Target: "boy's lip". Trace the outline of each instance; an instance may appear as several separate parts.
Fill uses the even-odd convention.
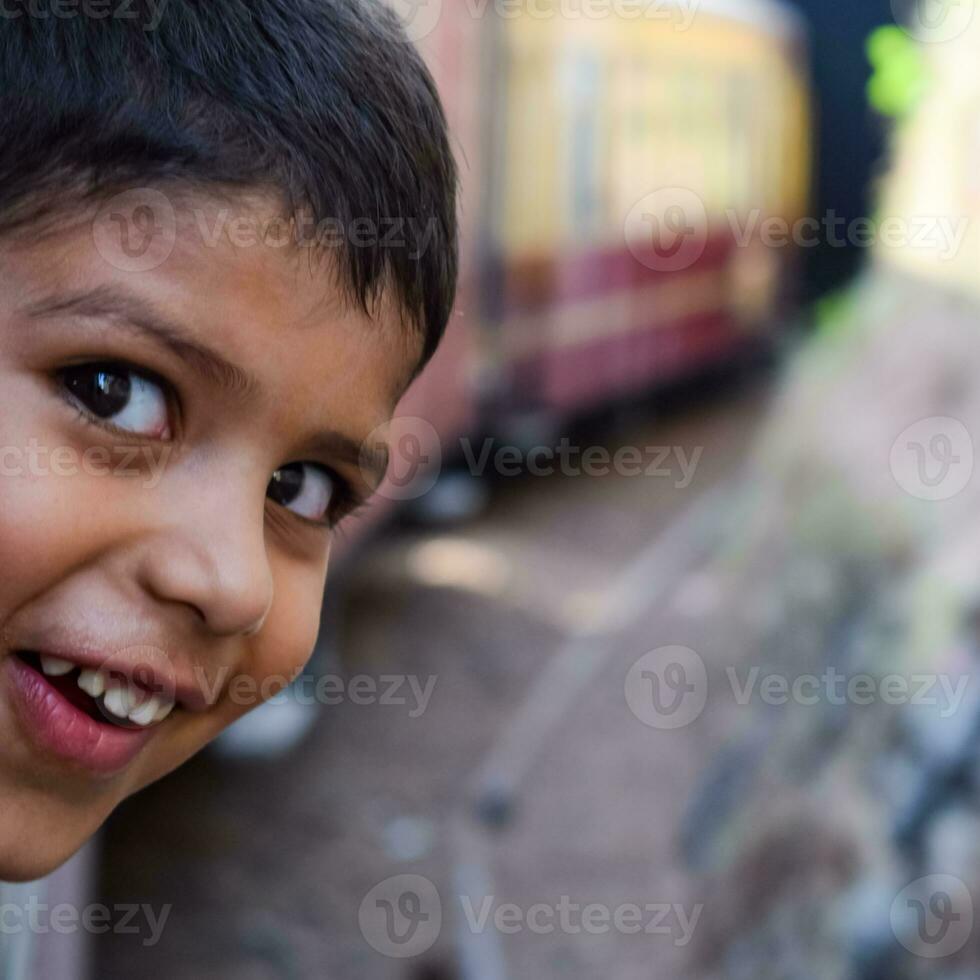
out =
[[[7,689],[17,716],[30,739],[42,752],[76,764],[99,775],[108,777],[118,774],[130,765],[156,733],[156,728],[130,730],[99,723],[69,702],[43,675],[17,656],[4,657],[0,679]]]

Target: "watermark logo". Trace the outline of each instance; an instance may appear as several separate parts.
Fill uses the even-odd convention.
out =
[[[905,949],[919,957],[933,959],[948,957],[960,951],[971,938],[974,922],[973,898],[970,891],[963,881],[951,875],[937,874],[921,878],[911,883],[902,890],[893,902],[891,910],[891,923],[894,934]]]
[[[877,705],[936,709],[940,718],[949,719],[958,713],[966,698],[972,675],[914,673],[907,675],[894,673],[878,676],[867,673],[847,674],[830,665],[821,674],[789,674],[767,671],[757,665],[744,668],[725,667],[726,683],[717,688],[719,695],[730,695],[734,704],[742,708],[757,703],[771,707],[867,707]],[[647,726],[659,729],[683,728],[697,720],[705,709],[709,687],[705,660],[687,646],[665,646],[644,655],[628,671],[624,687],[627,704],[635,716]]]
[[[894,479],[905,492],[918,499],[929,501],[941,501],[951,499],[964,490],[972,478],[975,464],[973,440],[965,425],[957,419],[946,417],[933,417],[919,421],[905,429],[894,442],[890,455],[890,467]]]
[[[439,893],[433,882],[421,875],[403,874],[385,879],[369,891],[361,903],[358,915],[359,927],[364,938],[373,949],[385,956],[393,958],[411,958],[425,953],[438,939],[442,924],[442,905]]]
[[[462,893],[451,897],[455,921],[474,935],[493,933],[507,936],[525,932],[540,936],[557,934],[598,936],[613,934],[662,937],[678,947],[690,945],[705,908],[703,902],[687,906],[674,902],[625,902],[613,905],[603,902],[581,903],[564,894],[556,901],[542,901],[526,906],[511,902],[502,902],[492,893],[476,898]],[[371,889],[362,901],[359,912],[359,923],[362,934],[371,947],[385,956],[405,959],[421,955],[431,948],[439,936],[443,919],[443,906],[437,887],[427,878],[414,874],[401,874],[387,879]]]
[[[708,692],[707,670],[703,659],[693,650],[686,647],[673,645],[659,648],[644,655],[628,671],[624,687],[627,704],[635,716],[647,726],[662,730],[678,729],[691,724],[699,717],[705,708]]]
[[[93,223],[93,237],[95,246],[102,258],[114,268],[127,273],[142,273],[154,270],[164,264],[172,254],[177,240],[177,218],[175,209],[166,195],[152,188],[133,188],[114,196],[102,205]]]
[[[399,17],[407,39],[411,42],[417,42],[429,36],[437,28],[442,12],[442,0],[389,0],[391,6]]]
[[[677,272],[690,268],[701,258],[707,245],[708,225],[706,208],[701,198],[690,189],[679,187],[669,187],[650,192],[638,201],[628,213],[625,223],[626,244],[634,258],[646,267],[658,272]]]
[[[111,721],[115,722],[126,713],[132,721],[137,711],[146,716],[141,719],[143,724],[153,723],[162,709],[172,710],[178,699],[176,674],[171,657],[163,650],[150,644],[135,644],[118,650],[99,666],[98,673],[102,678],[106,696],[95,699],[99,710]],[[112,702],[114,688],[128,692],[123,699]]]
[[[892,0],[892,10],[896,21],[905,31],[918,40],[928,43],[943,43],[956,39],[966,32],[972,24],[976,11],[976,0],[910,0]]]
[[[418,499],[430,491],[437,482],[442,464],[442,451],[440,438],[434,427],[424,419],[410,416],[400,416],[382,424],[372,431],[362,445],[360,464],[363,477],[372,486],[378,486],[377,467],[374,462],[380,454],[387,453],[389,458],[387,472],[377,491],[378,495],[391,501],[405,501]]]
[[[174,202],[159,190],[148,188],[135,188],[114,196],[100,208],[93,225],[95,244],[106,261],[123,271],[144,272],[159,267],[170,257],[175,246],[178,226],[204,248],[212,250],[228,246],[237,250],[264,248],[279,250],[287,248],[333,250],[375,249],[403,251],[413,261],[424,256],[437,238],[439,222],[430,216],[423,219],[404,215],[384,217],[355,216],[351,217],[324,216],[317,220],[307,212],[291,216],[280,213],[256,213],[248,209],[224,207],[214,211],[200,207],[181,207],[179,214]]]

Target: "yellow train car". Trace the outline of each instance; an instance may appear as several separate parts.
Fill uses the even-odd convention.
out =
[[[810,110],[804,29],[787,8],[774,2],[689,0],[528,0],[499,11],[484,24],[484,176],[480,214],[481,312],[499,405],[572,411],[641,391],[725,356],[746,339],[778,324],[796,264],[796,249],[762,244],[761,231],[773,217],[790,225],[806,212],[810,182]]]

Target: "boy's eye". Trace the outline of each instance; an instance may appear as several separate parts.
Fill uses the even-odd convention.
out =
[[[310,463],[294,463],[280,468],[272,476],[267,493],[270,499],[308,520],[319,523],[326,523],[330,511],[335,489],[333,480],[323,468]]]
[[[99,419],[111,423],[113,427],[144,436],[162,439],[170,438],[168,398],[161,385],[123,365],[103,364],[88,364],[66,369],[62,373],[62,382],[69,393],[90,413]]]

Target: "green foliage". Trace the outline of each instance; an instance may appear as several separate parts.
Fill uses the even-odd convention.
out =
[[[928,71],[920,48],[916,41],[900,28],[894,25],[878,27],[869,37],[866,46],[867,56],[874,70],[867,88],[869,102],[875,110],[883,115],[899,118],[909,115],[917,106],[928,86]]]

